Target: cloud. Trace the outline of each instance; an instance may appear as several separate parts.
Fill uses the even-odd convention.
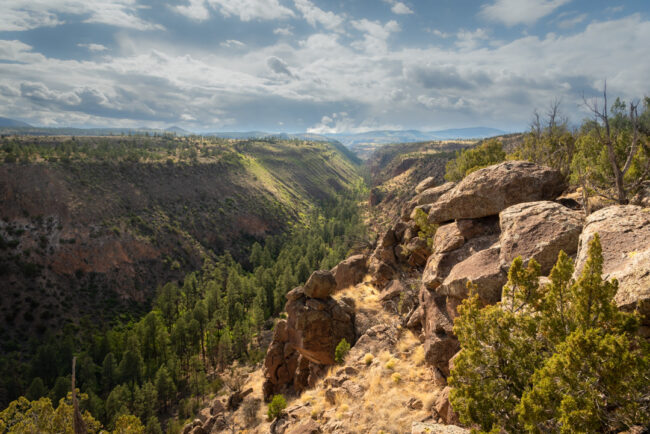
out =
[[[232,52],[210,48],[189,50],[156,39],[156,45],[140,43],[144,38],[138,33],[122,37],[133,38],[133,50],[112,49],[111,56],[92,56],[84,61],[48,57],[20,40],[0,40],[0,116],[16,117],[35,124],[62,125],[185,126],[206,131],[224,128],[239,130],[258,129],[274,131],[282,121],[284,131],[356,131],[394,126],[427,129],[485,124],[512,130],[526,127],[534,106],[542,107],[555,97],[561,97],[577,121],[584,115],[579,105],[583,92],[588,96],[599,91],[606,76],[610,94],[627,100],[650,93],[646,77],[650,76],[650,64],[639,60],[649,56],[650,22],[644,15],[636,14],[609,21],[593,21],[568,35],[519,36],[495,46],[485,42],[488,30],[473,29],[458,32],[448,44],[409,46],[388,44],[400,27],[395,21],[351,20],[345,34],[324,29],[304,34],[297,31],[294,39],[271,37],[268,45],[253,45],[233,56]],[[264,25],[269,34],[276,25]]]
[[[401,15],[412,14],[414,13],[407,5],[403,3],[396,0],[384,0],[384,2],[389,4],[390,6],[391,4],[391,11],[395,14]]]
[[[101,0],[32,0],[28,2],[21,0],[3,0],[3,12],[0,16],[0,31],[23,31],[41,27],[50,27],[60,25],[65,22],[58,15],[67,15],[86,16],[84,23],[96,23],[138,30],[163,30],[163,26],[143,20],[137,16],[138,7],[136,0],[115,0],[111,1]]]
[[[558,8],[570,2],[572,0],[494,0],[494,3],[482,5],[480,15],[491,21],[503,23],[508,26],[512,26],[520,24],[532,25],[540,19],[550,14]]]
[[[473,31],[464,30],[460,30],[456,35],[457,39],[456,44],[459,48],[467,50],[476,48],[482,41],[488,39],[488,34],[486,30],[481,28],[479,28]]]
[[[281,59],[274,56],[272,56],[267,59],[267,64],[272,71],[278,74],[281,74],[293,77],[293,75],[289,69],[287,64]]]
[[[245,46],[246,44],[238,40],[237,40],[230,39],[220,43],[220,47],[221,46],[225,48],[241,48]]]
[[[449,33],[444,32],[437,29],[435,29],[427,28],[426,31],[435,35],[441,38],[445,39],[451,36],[451,34]]]
[[[273,33],[277,35],[289,36],[293,34],[292,28],[290,27],[280,27],[282,28],[277,28],[273,30]]]
[[[344,22],[344,18],[330,11],[325,11],[316,6],[309,0],[294,0],[295,6],[309,24],[314,27],[319,24],[329,30],[335,30]]]
[[[191,19],[198,21],[203,21],[209,18],[210,14],[208,8],[206,7],[205,0],[189,0],[189,4],[179,5],[173,8],[175,11]]]
[[[582,23],[587,17],[587,14],[581,14],[571,18],[563,19],[557,23],[557,26],[562,29],[568,29],[574,27],[578,24]]]
[[[210,7],[218,11],[226,17],[235,16],[244,22],[256,20],[270,20],[281,19],[295,16],[295,13],[290,9],[280,4],[278,0],[206,0]]]
[[[101,44],[91,43],[78,43],[77,46],[85,48],[92,52],[99,52],[108,50],[109,49],[105,46]]]
[[[367,52],[373,54],[384,52],[388,49],[387,41],[390,35],[401,30],[399,25],[396,21],[391,20],[384,24],[378,21],[372,21],[365,19],[352,21],[351,23],[354,28],[364,33],[364,40],[353,42],[352,46],[356,48]]]

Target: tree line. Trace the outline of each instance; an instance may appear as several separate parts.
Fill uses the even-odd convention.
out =
[[[584,208],[590,213],[590,198],[596,196],[624,205],[646,185],[650,175],[650,97],[646,97],[641,101],[626,102],[618,98],[610,106],[605,88],[602,99],[585,100],[585,106],[592,112],[592,117],[584,120],[579,127],[571,129],[567,117],[562,115],[559,101],[554,101],[544,115],[535,112],[530,131],[524,135],[523,141],[506,151],[501,140],[493,139],[484,142],[477,147],[457,153],[456,158],[448,163],[445,178],[450,181],[458,181],[471,172],[508,159],[523,159],[550,166],[560,171],[573,187],[579,188]]]
[[[213,260],[207,260],[201,270],[187,274],[182,282],[170,282],[159,287],[151,311],[139,320],[93,335],[79,342],[74,335],[53,336],[38,347],[33,358],[16,369],[15,361],[3,356],[0,360],[3,382],[0,386],[0,398],[12,400],[21,395],[22,406],[44,399],[65,405],[70,386],[70,360],[77,355],[76,381],[82,394],[81,407],[106,428],[113,429],[130,415],[142,422],[146,432],[160,432],[160,419],[168,419],[173,410],[178,410],[179,420],[169,420],[167,426],[170,431],[178,430],[183,420],[194,415],[207,394],[218,391],[223,384],[218,374],[235,361],[255,363],[265,356],[258,336],[274,324],[271,320],[282,312],[287,292],[307,279],[314,269],[330,269],[346,256],[354,246],[365,240],[365,227],[360,216],[358,202],[363,188],[359,186],[315,208],[290,230],[290,234],[268,237],[263,244],[257,242],[252,245],[247,265],[239,264],[227,253]],[[9,407],[22,408],[15,400]]]

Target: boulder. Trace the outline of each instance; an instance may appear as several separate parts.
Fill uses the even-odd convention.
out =
[[[332,272],[325,270],[317,270],[311,274],[304,286],[304,293],[307,297],[325,299],[333,293],[337,286],[336,280]]]
[[[426,211],[428,214],[428,208],[440,198],[444,194],[451,190],[455,185],[455,183],[449,182],[436,187],[431,187],[421,191],[408,202],[404,207],[401,217],[403,221],[409,221],[415,217],[414,213],[416,208],[421,208],[425,211],[424,207],[427,207]]]
[[[456,424],[460,422],[457,414],[453,410],[449,401],[449,394],[451,389],[447,385],[439,395],[434,405],[434,409],[442,419],[445,424]]]
[[[430,176],[421,181],[415,188],[416,195],[417,194],[418,194],[425,190],[429,189],[430,188],[435,187],[436,183],[436,181],[434,177]]]
[[[399,298],[406,289],[403,283],[399,280],[392,280],[390,283],[381,295],[379,299],[382,303],[397,298]]]
[[[488,235],[466,241],[460,248],[446,252],[438,253],[435,251],[427,260],[422,277],[422,282],[427,288],[432,290],[440,286],[451,270],[456,264],[468,258],[475,253],[485,249],[498,241],[498,235]]]
[[[334,356],[334,350],[343,337],[351,344],[355,342],[354,319],[354,312],[348,305],[332,298],[320,299],[304,297],[287,303],[285,309],[288,315],[287,321],[288,341],[294,349],[306,358],[317,364],[330,365],[335,363]]]
[[[355,285],[363,281],[364,277],[368,272],[368,258],[364,255],[353,255],[341,262],[332,269],[331,272],[335,279],[336,283],[336,289],[339,290]]]
[[[390,265],[380,259],[373,256],[370,260],[369,273],[372,279],[372,283],[378,288],[382,288],[391,280],[395,273],[395,269]]]
[[[500,249],[497,245],[478,252],[454,266],[439,288],[435,289],[437,294],[453,297],[461,300],[467,297],[467,283],[472,282],[478,286],[478,294],[483,301],[489,304],[498,302],[501,298],[502,288],[507,281],[507,276],[500,266]]]
[[[433,243],[435,253],[444,253],[452,251],[462,247],[465,242],[465,238],[460,231],[456,222],[454,222],[440,226],[436,231]]]
[[[566,207],[557,203],[548,201],[537,201],[517,204],[507,208],[499,214],[501,230],[500,243],[501,247],[500,258],[502,268],[507,269],[515,257],[521,256],[525,263],[534,258],[541,266],[542,274],[547,275],[555,264],[560,250],[571,256],[575,254],[577,250],[578,242],[584,221],[582,213],[573,211]]]
[[[650,209],[632,205],[615,205],[597,211],[587,217],[579,242],[574,278],[578,278],[587,260],[588,246],[595,233],[599,234],[602,246],[603,260],[603,279],[610,279],[616,278],[619,283],[618,291],[615,297],[615,301],[620,308],[626,310],[633,310],[638,307],[644,318],[642,323],[646,327],[650,327]]]
[[[517,203],[553,199],[562,193],[565,187],[563,178],[559,171],[525,161],[507,161],[502,163],[478,170],[470,174],[449,191],[441,196],[431,207],[428,218],[430,223],[440,223],[457,219],[467,219],[478,218],[497,214],[506,208]]]
[[[289,429],[284,433],[288,434],[317,434],[322,432],[318,423],[311,419],[306,419],[295,426]]]
[[[448,182],[436,187],[429,188],[425,190],[418,194],[415,198],[417,205],[431,204],[436,202],[442,195],[450,191],[456,184],[452,182]]]

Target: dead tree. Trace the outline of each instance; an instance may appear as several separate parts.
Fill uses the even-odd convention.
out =
[[[610,124],[607,99],[607,86],[605,81],[603,93],[603,102],[602,107],[598,102],[598,100],[588,101],[583,97],[585,105],[593,114],[595,119],[595,129],[599,141],[606,146],[608,158],[612,170],[615,187],[615,195],[614,199],[620,204],[627,204],[627,191],[631,188],[624,186],[624,176],[629,170],[639,147],[640,141],[638,114],[638,103],[630,102],[628,117],[632,127],[632,137],[631,142],[627,148],[626,157],[624,162],[620,162],[617,157],[615,150],[615,139]],[[643,175],[639,178],[643,180],[648,172],[650,165],[647,165]],[[629,187],[634,189],[634,185]]]
[[[72,364],[72,386],[71,384],[72,392],[73,414],[73,426],[74,434],[86,434],[87,430],[80,411],[77,399],[76,392],[75,377],[76,357],[73,357]]]

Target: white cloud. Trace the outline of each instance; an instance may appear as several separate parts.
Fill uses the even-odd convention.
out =
[[[375,129],[390,125],[421,128],[485,124],[511,129],[527,125],[533,108],[543,106],[555,97],[561,97],[577,121],[583,116],[579,107],[583,92],[589,97],[600,88],[606,76],[610,95],[628,99],[649,94],[650,63],[639,60],[649,57],[650,21],[641,15],[632,15],[616,20],[591,23],[570,35],[526,36],[494,46],[483,42],[487,31],[463,31],[456,35],[458,43],[468,43],[460,51],[457,45],[391,48],[386,42],[400,27],[395,23],[358,20],[351,23],[349,35],[323,31],[292,42],[281,39],[276,45],[250,47],[237,56],[222,49],[191,52],[160,43],[156,49],[135,42],[133,51],[114,50],[115,56],[99,56],[83,61],[48,58],[21,41],[0,40],[0,115],[24,119],[33,123],[93,125],[172,125],[190,121],[194,128],[217,129],[226,126],[236,129],[275,127],[281,120],[287,130],[337,131]]]
[[[225,48],[241,48],[245,46],[246,44],[238,40],[237,40],[230,39],[220,43],[220,47],[221,46]]]
[[[272,20],[285,18],[295,16],[294,12],[290,9],[280,4],[278,0],[207,0],[208,4],[214,9],[218,10],[221,14],[227,17],[236,16],[242,21],[263,20]]]
[[[105,24],[118,27],[130,28],[138,30],[145,30],[164,29],[161,25],[148,22],[143,20],[137,16],[138,5],[136,0],[115,0],[111,1],[101,0],[32,0],[28,2],[23,0],[4,0],[2,5],[3,11],[0,15],[0,31],[22,31],[42,27],[49,27],[63,24],[58,14],[69,14],[81,16],[88,16],[84,22]]]
[[[316,6],[309,0],[294,0],[295,6],[309,24],[314,27],[319,24],[329,30],[335,30],[344,22],[344,18],[330,11],[325,11]]]
[[[408,6],[401,2],[397,2],[391,7],[391,11],[396,14],[412,14],[414,13]]]
[[[288,26],[287,27],[283,27],[274,29],[273,33],[277,35],[289,36],[293,34],[292,28]]]
[[[399,24],[393,20],[389,21],[385,24],[382,24],[378,21],[372,21],[365,19],[357,20],[351,22],[352,26],[358,30],[364,33],[364,40],[353,42],[352,46],[358,49],[364,50],[369,53],[374,54],[385,52],[388,48],[387,41],[390,35],[400,30]]]
[[[92,52],[99,52],[108,50],[108,48],[101,44],[91,43],[85,44],[87,43],[78,43],[77,46],[85,48]]]
[[[493,3],[483,5],[481,9],[481,15],[489,20],[502,23],[508,26],[513,26],[519,24],[531,25],[540,19],[550,14],[558,8],[570,2],[572,0],[494,0]]]
[[[488,39],[488,34],[486,30],[481,28],[479,28],[473,31],[461,30],[456,34],[457,39],[456,44],[459,48],[464,49],[473,49],[480,45],[481,41]]]
[[[391,11],[395,14],[402,15],[409,14],[413,14],[414,12],[405,4],[396,0],[384,0],[384,2],[389,4],[390,6],[391,4]]]
[[[205,0],[189,0],[189,3],[184,5],[179,5],[174,8],[177,12],[189,18],[194,20],[201,21],[205,20],[209,18],[210,14],[205,4]]]
[[[568,29],[574,27],[578,24],[582,23],[587,17],[587,14],[581,14],[571,18],[569,18],[561,20],[557,23],[557,26],[562,29]]]
[[[435,35],[441,38],[445,39],[451,36],[451,34],[435,29],[427,28],[426,31]]]

